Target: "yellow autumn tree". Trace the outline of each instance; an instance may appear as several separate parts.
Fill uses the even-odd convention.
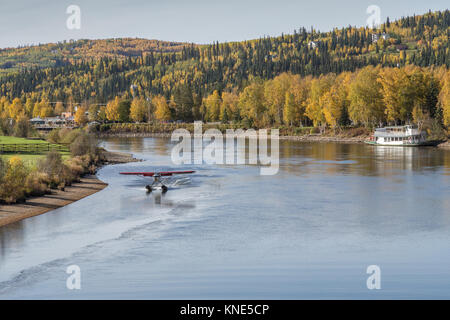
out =
[[[157,120],[164,121],[171,120],[171,113],[165,97],[161,96],[157,96],[153,98],[153,103],[155,106],[155,117]]]
[[[148,116],[148,104],[145,98],[141,97],[137,98],[137,97],[132,100],[130,111],[130,115],[131,119],[135,122],[143,122],[147,120]]]
[[[114,100],[108,102],[106,107],[105,112],[107,120],[112,121],[119,121],[120,117],[119,108],[120,100],[118,96],[116,96]]]
[[[239,109],[242,117],[248,120],[250,125],[255,125],[253,126],[260,127],[265,126],[269,124],[268,118],[265,114],[266,108],[265,109],[264,88],[264,84],[259,82],[254,82],[243,90],[239,96]]]
[[[450,126],[450,69],[446,74],[442,80],[442,84],[441,86],[442,88],[439,97],[439,103],[442,110],[444,124],[447,126]]]
[[[28,172],[27,168],[19,157],[13,156],[9,161],[6,167],[6,171],[0,182],[0,199],[5,201],[8,203],[13,203],[24,198],[24,188],[25,182]]]
[[[206,120],[209,121],[218,121],[220,118],[220,113],[222,101],[221,102],[221,97],[218,91],[219,90],[216,90],[204,100],[204,102],[206,109]]]
[[[3,96],[1,97],[0,98],[0,113],[4,113],[2,112],[8,113],[8,117],[9,115],[9,102],[7,98]]]
[[[9,116],[13,119],[17,120],[20,117],[24,115],[25,115],[25,109],[23,105],[21,100],[19,98],[15,98],[9,106]]]
[[[333,128],[337,127],[342,116],[349,103],[348,96],[349,87],[351,76],[351,74],[346,72],[339,75],[334,83],[331,87],[320,99],[320,103],[323,107],[323,111],[327,124]]]
[[[87,108],[83,106],[79,106],[81,107],[78,107],[76,112],[74,116],[74,120],[77,124],[81,126],[87,123],[88,122],[88,118],[86,114],[87,110]]]
[[[364,68],[357,72],[353,80],[350,85],[349,92],[349,106],[348,110],[351,121],[356,124],[363,124],[366,126],[373,124],[384,122],[385,118],[385,112],[384,114],[385,107],[383,99],[381,84],[378,81],[379,68],[370,66]]]
[[[237,120],[239,117],[238,103],[239,99],[238,95],[237,95],[233,92],[223,92],[221,97],[222,103],[220,109],[220,119],[222,122],[226,122],[232,120]]]
[[[294,96],[291,92],[287,91],[286,91],[285,95],[285,99],[283,111],[283,122],[287,125],[292,125],[295,120],[295,114],[296,116],[295,109],[295,105]]]
[[[55,106],[54,112],[56,116],[57,115],[60,116],[65,110],[64,106],[62,102],[57,102]]]
[[[378,80],[381,85],[383,95],[383,99],[386,107],[387,120],[397,122],[398,120],[402,121],[406,120],[411,113],[415,102],[411,100],[411,90],[413,89],[410,84],[410,79],[404,68],[385,68],[380,71]]]
[[[283,120],[283,111],[286,98],[286,93],[290,88],[293,76],[287,73],[283,73],[272,80],[270,80],[265,83],[264,93],[267,109],[268,107],[268,114],[272,122],[276,124],[280,124]]]
[[[33,110],[33,114],[32,112],[33,117],[42,117],[40,118],[48,117],[53,115],[53,110],[46,100],[41,100],[40,102],[36,102],[34,105]]]
[[[325,117],[323,111],[323,107],[324,99],[322,98],[325,93],[329,91],[334,81],[336,76],[333,74],[328,74],[330,75],[321,76],[312,80],[311,85],[310,97],[309,97],[305,112],[308,117],[313,123],[315,127],[319,126],[325,123]]]
[[[46,104],[45,106],[40,109],[40,115],[38,115],[42,118],[51,117],[54,115],[53,110],[53,108],[49,105]]]
[[[32,117],[33,111],[34,106],[35,104],[33,100],[34,99],[28,98],[26,100],[25,106],[24,106],[26,114],[28,117]]]
[[[292,79],[292,83],[288,92],[293,95],[294,113],[294,123],[302,125],[306,121],[306,117],[305,112],[308,102],[310,96],[310,92],[312,79],[311,75],[305,78],[295,77]]]

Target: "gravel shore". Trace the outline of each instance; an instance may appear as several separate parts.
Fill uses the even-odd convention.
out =
[[[0,205],[0,227],[9,224],[31,217],[45,213],[50,211],[70,204],[100,191],[107,187],[107,184],[100,180],[95,176],[88,176],[81,178],[80,183],[75,183],[71,186],[66,187],[64,191],[58,190],[52,190],[52,194],[27,199],[26,203],[7,205]],[[141,161],[126,153],[112,152],[102,150],[106,158],[106,165],[111,164],[127,163]]]

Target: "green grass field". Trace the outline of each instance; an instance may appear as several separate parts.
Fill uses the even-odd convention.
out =
[[[0,136],[0,144],[29,144],[48,143],[47,141],[43,140],[35,140],[23,138],[14,137],[10,136]]]
[[[45,157],[47,153],[42,152],[40,153],[6,153],[0,155],[1,158],[7,160],[15,156],[19,157],[27,166],[31,167],[36,165],[37,161]],[[48,142],[44,140],[34,140],[22,138],[7,136],[0,136],[0,144],[47,144]],[[70,156],[70,152],[66,151],[61,153],[64,160],[68,159]]]

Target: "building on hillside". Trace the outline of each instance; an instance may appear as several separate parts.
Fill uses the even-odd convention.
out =
[[[317,47],[319,43],[318,41],[311,41],[308,43],[308,47],[311,49],[313,49],[317,48]]]
[[[389,40],[390,39],[390,35],[386,33],[381,33],[383,34],[372,34],[372,43],[376,43],[381,39],[385,40]]]

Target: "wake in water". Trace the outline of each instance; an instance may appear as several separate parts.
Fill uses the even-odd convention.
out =
[[[123,227],[109,238],[100,240],[80,247],[63,257],[47,261],[40,264],[23,269],[7,280],[0,282],[0,299],[8,296],[12,297],[25,288],[30,288],[38,283],[55,284],[53,283],[64,284],[64,280],[67,276],[64,271],[67,266],[76,263],[85,266],[102,259],[117,259],[123,263],[129,262],[122,256],[127,256],[135,247],[139,248],[145,243],[149,244],[164,236],[175,226],[180,227],[180,223],[194,221],[201,218],[194,210],[195,206],[194,199],[210,198],[211,193],[202,191],[179,198],[175,201],[167,199],[160,202],[159,206],[149,206],[147,201],[141,201],[145,198],[130,198],[131,201],[142,202],[149,210],[146,218],[128,222],[124,227],[124,221],[119,222]],[[178,179],[167,179],[171,187],[188,185],[192,182],[188,177]],[[162,199],[161,193],[149,195],[155,199]],[[108,224],[101,229],[117,229]],[[170,210],[157,211],[153,209],[157,207]],[[65,290],[64,285],[53,290]],[[101,232],[97,229],[96,233]]]

